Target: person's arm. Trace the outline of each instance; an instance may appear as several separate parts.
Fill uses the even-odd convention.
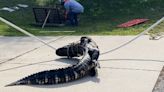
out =
[[[65,18],[66,20],[70,9],[69,4],[64,4],[65,9],[66,9],[65,14]]]
[[[64,19],[67,19],[68,13],[69,11],[66,10],[65,13],[64,17],[66,18]]]

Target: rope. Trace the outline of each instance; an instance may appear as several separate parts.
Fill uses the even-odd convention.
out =
[[[67,57],[70,58],[69,52],[70,46],[68,46],[67,49]]]
[[[51,60],[47,61],[43,61],[38,63],[32,63],[24,65],[14,67],[1,70],[0,71],[1,72],[11,70],[20,68],[29,66],[38,64],[50,62],[54,61],[55,60]]]
[[[102,53],[99,55],[104,55],[117,50],[129,44],[134,41],[141,36],[144,35],[144,34],[152,29],[164,20],[164,17],[162,18],[155,23],[147,29],[146,30],[142,32],[131,40],[113,49]],[[34,38],[48,46],[56,50],[57,49],[51,46],[47,43],[38,38],[24,30],[11,23],[0,17],[0,20],[13,27],[19,31],[20,31]],[[1,64],[7,62],[8,62],[17,58],[24,55],[37,49],[40,48],[40,47],[36,48],[35,48],[22,54],[15,57],[7,60],[3,62],[0,63]]]
[[[22,56],[34,51],[46,45],[42,45],[38,47],[37,47],[25,52],[18,55],[9,59],[5,60],[0,62],[0,65],[4,63],[6,63],[16,59]],[[47,43],[48,44],[49,44],[56,41],[66,37],[67,36],[64,36],[60,37]]]
[[[22,56],[36,50],[43,46],[45,46],[45,45],[51,48],[54,50],[55,50],[57,49],[52,46],[48,44],[51,43],[61,39],[67,36],[63,36],[56,39],[47,43],[47,42],[44,41],[30,33],[23,29],[8,21],[1,17],[0,16],[0,20],[10,26],[25,34],[33,38],[34,38],[39,41],[43,43],[44,45],[43,45],[39,47],[37,47],[31,50],[25,52],[12,58],[5,60],[0,62],[0,65],[4,63],[9,62]]]
[[[137,61],[146,62],[151,62],[164,63],[164,60],[160,60],[148,59],[100,59],[102,60],[98,60],[102,62],[111,61],[134,61],[139,62]]]
[[[101,53],[100,55],[104,55],[110,53],[119,49],[129,44],[137,39],[141,36],[143,35],[154,28],[156,26],[164,20],[164,17],[163,17],[155,23],[144,31],[142,32],[138,35],[129,41],[111,50]]]
[[[51,64],[44,64],[46,63],[55,61],[53,60],[48,60],[50,61],[45,61],[34,63],[28,63],[30,64],[26,63],[8,63],[11,64],[17,64],[21,66],[18,66],[10,68],[0,70],[0,73],[3,72],[7,71],[21,68],[30,66],[35,65],[42,65],[53,66],[51,65],[56,66],[64,66],[64,67],[69,65],[65,65]],[[108,67],[104,66],[100,68],[103,69],[112,69],[125,70],[132,70],[145,71],[154,71],[158,72],[161,70],[154,70],[150,69],[152,70],[148,69],[143,69],[131,68],[127,68],[113,67]],[[159,61],[157,60],[150,60],[151,61]],[[25,64],[26,65],[21,65],[21,64]],[[146,60],[146,61],[150,61],[148,60]]]
[[[23,29],[8,21],[1,17],[0,16],[0,20],[10,26],[25,34],[37,40],[46,45],[54,50],[55,50],[57,49],[52,46],[48,44],[46,44],[48,43],[44,41],[32,34]]]

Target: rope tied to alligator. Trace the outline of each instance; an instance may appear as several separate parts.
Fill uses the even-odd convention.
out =
[[[163,21],[164,21],[164,17],[163,17],[160,19],[155,23],[145,30],[132,39],[130,41],[126,42],[119,46],[115,48],[102,53],[99,55],[104,55],[115,51],[131,43],[146,33],[151,30],[156,26]]]

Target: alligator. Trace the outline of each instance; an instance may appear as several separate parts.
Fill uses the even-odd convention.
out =
[[[89,49],[85,46],[80,43],[85,43],[81,40],[79,44],[79,42],[77,43],[73,43],[62,47],[56,50],[56,54],[59,56],[66,56],[70,58],[75,57],[82,57],[77,64],[73,65],[63,68],[52,70],[48,70],[39,72],[26,77],[19,80],[10,84],[6,85],[6,86],[23,85],[51,85],[56,84],[65,83],[80,79],[88,75],[92,76],[96,76],[97,74],[97,65],[94,61],[93,63],[92,56],[91,54],[90,56]],[[91,38],[85,37],[80,38],[83,39],[89,39]],[[93,41],[91,41],[87,43],[91,43]],[[98,59],[98,56],[95,58]],[[97,46],[96,43],[95,45]]]

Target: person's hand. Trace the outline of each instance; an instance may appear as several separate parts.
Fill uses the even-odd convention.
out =
[[[65,11],[64,18],[65,16],[65,20],[67,20],[68,12],[70,11]]]
[[[67,20],[67,15],[63,16],[65,17],[65,20]]]

